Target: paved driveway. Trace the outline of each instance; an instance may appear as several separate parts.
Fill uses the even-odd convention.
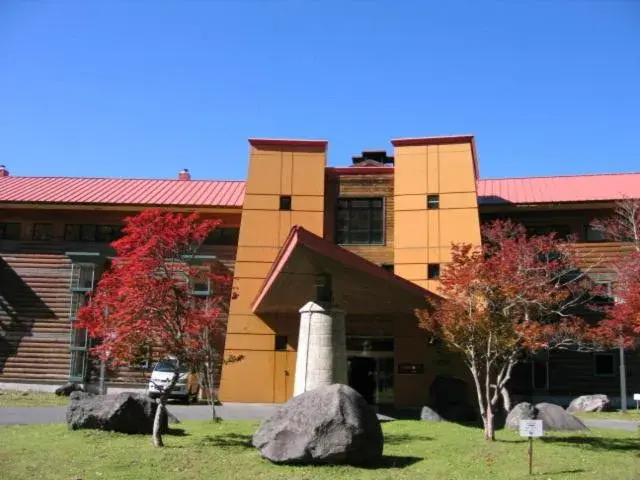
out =
[[[65,407],[0,407],[0,425],[31,424],[61,423],[65,421]],[[276,410],[279,406],[270,404],[251,404],[227,403],[222,406],[216,407],[217,413],[221,418],[231,420],[260,420],[268,416]],[[211,411],[209,405],[180,405],[170,404],[168,408],[179,420],[205,420],[211,418]],[[592,428],[600,428],[617,429],[637,432],[640,422],[634,421],[583,419],[584,424]]]
[[[0,425],[31,424],[60,423],[65,421],[65,415],[66,407],[0,407]],[[277,405],[265,404],[238,404],[231,403],[216,407],[217,414],[224,419],[260,420],[268,416],[277,409]],[[169,404],[168,408],[179,420],[203,420],[211,418],[211,408],[207,405],[185,405]]]

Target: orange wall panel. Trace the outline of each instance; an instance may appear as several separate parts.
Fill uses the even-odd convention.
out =
[[[473,160],[471,154],[466,152],[454,152],[443,154],[441,151],[439,155],[440,173],[440,193],[455,192],[475,192],[476,188],[475,177],[473,169]]]
[[[271,325],[256,316],[252,314],[233,314],[228,318],[227,334],[236,333],[268,334],[273,334],[275,332]]]
[[[225,401],[232,402],[243,402],[270,403],[274,402],[275,351],[230,350],[226,348],[225,355],[243,355],[244,359],[236,363],[224,364],[220,390]]]
[[[291,214],[291,226],[296,225],[300,225],[311,232],[321,237],[323,236],[324,228],[324,216],[322,212],[301,212],[293,211]]]
[[[226,353],[252,352],[245,363],[223,366],[220,398],[227,401],[264,402],[283,401],[293,388],[286,376],[287,352],[275,352],[274,334],[286,335],[295,341],[296,333],[287,326],[290,322],[280,322],[258,317],[252,313],[252,305],[270,270],[273,262],[294,225],[299,225],[321,236],[324,232],[324,203],[326,158],[324,147],[295,142],[254,140],[250,150],[249,172],[246,184],[246,194],[240,225],[239,245],[236,256],[237,265],[234,282],[238,295],[231,303],[226,342]],[[291,195],[291,210],[280,210],[280,195]],[[247,373],[252,381],[240,380],[234,377]],[[260,382],[254,382],[254,378],[260,378]]]
[[[282,163],[282,156],[279,151],[277,154],[264,155],[262,154],[252,156],[249,166],[249,174],[246,185],[246,195],[257,194],[280,194],[282,183],[281,173]]]
[[[320,212],[324,213],[325,203],[324,197],[320,196],[303,196],[299,195],[292,198],[292,211],[303,211]]]
[[[239,238],[239,246],[280,247],[279,236],[279,211],[247,210],[243,212]]]
[[[228,333],[226,339],[225,348],[229,350],[247,350],[270,351],[274,349],[275,339],[274,335],[266,334],[257,334],[253,333],[249,334],[240,334]]]
[[[265,262],[272,263],[275,259],[279,251],[279,247],[244,246],[239,246],[237,250],[237,258],[241,258],[242,261],[251,262]]]
[[[395,211],[395,230],[394,247],[397,249],[421,247],[427,245],[427,224],[426,209],[421,210],[407,211]]]
[[[440,209],[446,209],[469,208],[477,209],[477,196],[475,192],[464,192],[462,193],[446,193],[440,194]]]
[[[261,195],[255,194],[253,195],[246,195],[243,205],[243,208],[247,210],[269,210],[271,211],[279,209],[279,203],[280,195]]]
[[[243,262],[236,262],[234,275],[238,278],[245,278],[264,279],[268,272],[271,267],[271,262],[241,261]]]
[[[457,242],[479,244],[480,231],[478,209],[454,209],[450,210],[440,210],[440,246],[448,246],[453,242]]]

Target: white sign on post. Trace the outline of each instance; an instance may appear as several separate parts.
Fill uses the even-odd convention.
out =
[[[529,437],[527,438],[536,437],[543,437],[543,420],[520,420],[519,427],[519,435],[522,437]]]
[[[638,393],[636,393],[633,395],[633,399],[636,401],[640,401],[640,394]]]

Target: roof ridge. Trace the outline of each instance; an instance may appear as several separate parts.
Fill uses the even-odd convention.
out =
[[[192,183],[195,182],[214,182],[218,183],[222,182],[229,183],[246,183],[246,180],[225,180],[203,179],[196,179],[184,180],[169,178],[143,178],[121,177],[92,177],[76,176],[78,177],[70,176],[36,176],[14,175],[4,177],[0,177],[0,179],[58,179],[81,180],[96,180],[139,181],[160,181]]]
[[[605,176],[628,175],[640,175],[640,172],[607,172],[605,173],[597,173],[575,174],[551,175],[530,176],[516,177],[501,177],[481,178],[477,181],[500,180],[524,180],[541,178],[579,178],[584,177]]]

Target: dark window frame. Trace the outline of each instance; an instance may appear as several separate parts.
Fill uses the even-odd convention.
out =
[[[93,243],[110,243],[118,239],[122,236],[121,225],[103,224],[65,224],[64,229],[64,240],[70,242]]]
[[[584,241],[590,243],[603,243],[608,241],[605,236],[603,232],[595,229],[589,224],[584,226]],[[598,238],[594,239],[595,238],[589,238],[590,231],[598,234]]]
[[[356,196],[352,197],[340,197],[337,202],[336,209],[335,234],[335,242],[340,245],[349,245],[376,246],[385,245],[386,241],[385,228],[386,230],[386,206],[385,197],[381,196]],[[354,228],[354,224],[358,221],[357,213],[368,212],[367,228]],[[366,207],[354,206],[362,202],[369,203]],[[342,217],[346,217],[343,224]],[[379,227],[374,226],[378,223]],[[359,235],[361,235],[357,238],[353,238]]]
[[[217,227],[208,235],[204,242],[205,245],[229,245],[233,246],[238,244],[239,234],[239,227]]]
[[[428,263],[427,266],[427,279],[432,280],[439,280],[441,272],[441,267],[439,263]]]
[[[427,197],[426,202],[428,211],[429,210],[435,210],[440,209],[440,195],[438,194],[428,194]]]
[[[289,195],[280,195],[279,200],[279,210],[284,211],[291,211],[292,209],[292,197]]]
[[[611,352],[595,352],[593,358],[593,373],[595,377],[612,377],[616,376],[616,354]],[[611,369],[610,373],[598,373],[598,369],[597,358],[607,357],[611,359]]]
[[[391,273],[395,273],[395,267],[394,263],[383,263],[379,266],[381,266],[381,268]]]
[[[15,241],[20,240],[21,236],[22,224],[18,222],[0,222],[0,240],[6,240]],[[17,231],[11,232],[11,229],[17,227]]]
[[[274,350],[277,351],[287,351],[288,349],[288,336],[286,335],[275,335],[274,342]]]
[[[54,236],[53,231],[53,223],[34,223],[32,230],[32,240],[37,241],[48,241],[53,240]],[[38,227],[47,227],[49,231],[47,235],[38,235],[37,233]]]

